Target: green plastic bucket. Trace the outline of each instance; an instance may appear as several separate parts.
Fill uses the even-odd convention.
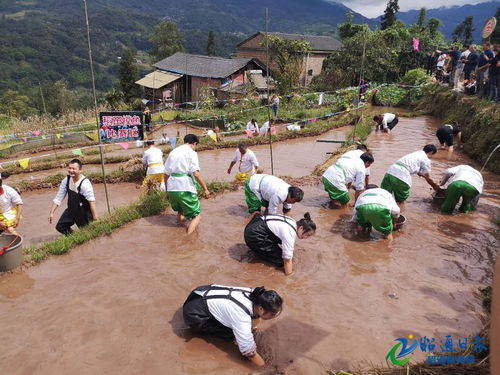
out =
[[[0,236],[0,253],[2,253],[0,256],[0,272],[8,271],[16,268],[21,265],[23,260],[22,247],[23,240],[21,236],[16,235],[12,234],[5,234],[1,233]]]

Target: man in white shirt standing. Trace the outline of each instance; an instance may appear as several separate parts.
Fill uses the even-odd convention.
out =
[[[255,174],[247,180],[245,187],[245,197],[249,213],[252,214],[250,220],[258,213],[260,213],[262,206],[267,207],[267,214],[277,214],[279,205],[283,203],[283,214],[287,214],[291,209],[293,203],[300,202],[303,198],[303,192],[300,188],[290,185],[281,179],[272,175],[262,174]]]
[[[248,149],[248,145],[244,142],[238,143],[238,148],[235,152],[234,157],[226,173],[230,174],[232,169],[234,165],[238,163],[238,172],[235,177],[237,181],[245,182],[248,178],[254,174],[259,165],[257,158],[252,150]]]
[[[371,230],[372,226],[376,230],[384,234],[386,239],[392,240],[392,233],[394,228],[393,223],[393,218],[397,218],[400,213],[400,209],[392,195],[384,189],[379,188],[375,185],[369,185],[365,191],[358,197],[355,206],[353,219],[357,221],[360,226],[366,230]]]
[[[163,152],[158,148],[154,144],[154,140],[147,140],[146,143],[148,145],[148,149],[144,151],[143,156],[142,162],[147,168],[146,176],[143,182],[143,186],[147,185],[148,181],[152,181],[160,185],[160,190],[165,191],[164,175]]]
[[[378,115],[377,115],[373,117],[373,119],[376,123],[376,131],[380,130],[385,132],[390,133],[393,128],[398,124],[399,120],[396,114],[390,113],[386,113]]]
[[[250,119],[252,120],[248,122],[246,126],[246,130],[251,131],[255,136],[259,135],[259,127],[255,119]]]
[[[389,168],[381,183],[381,187],[390,193],[394,193],[395,199],[397,203],[402,203],[409,197],[410,193],[409,191],[412,183],[412,175],[416,174],[421,177],[424,177],[427,182],[437,191],[441,188],[434,182],[430,176],[431,168],[431,159],[437,151],[436,145],[428,144],[420,151],[416,151],[401,158]]]
[[[203,188],[205,198],[210,198],[210,193],[200,173],[198,156],[195,150],[199,142],[199,138],[193,134],[187,134],[184,138],[184,144],[171,151],[166,161],[164,170],[167,187],[167,197],[173,209],[177,213],[180,224],[186,219],[191,220],[187,230],[188,235],[194,232],[201,219],[201,207],[197,192],[198,183]]]
[[[322,176],[322,181],[325,189],[333,203],[339,208],[344,208],[350,200],[349,190],[350,185],[354,185],[355,193],[355,202],[359,195],[365,189],[366,168],[369,168],[374,161],[373,155],[365,152],[360,155],[359,158],[352,158],[342,157],[338,159],[336,163],[328,168]]]
[[[9,186],[3,184],[0,176],[0,231],[2,231],[13,234],[18,235],[17,228],[19,224],[21,218],[23,203],[21,198],[18,192],[14,189]]]
[[[462,201],[459,211],[463,213],[468,213],[474,209],[482,192],[484,183],[481,173],[475,169],[467,165],[459,165],[455,167],[447,169],[444,174],[441,185],[449,184],[446,191],[444,203],[442,203],[441,210],[442,213],[452,214],[461,197]]]
[[[86,225],[91,221],[97,219],[97,215],[95,202],[95,198],[91,182],[82,173],[82,162],[78,159],[72,159],[68,165],[68,176],[62,180],[59,190],[53,202],[48,219],[49,223],[53,223],[53,217],[56,210],[61,204],[67,193],[68,197],[68,206],[63,213],[56,225],[56,230],[65,235],[72,234],[71,226],[75,224],[80,228]]]

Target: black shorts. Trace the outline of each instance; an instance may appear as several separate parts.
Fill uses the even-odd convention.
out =
[[[387,128],[390,130],[391,130],[397,125],[399,121],[398,117],[395,117],[393,121],[387,124]]]
[[[247,245],[255,254],[267,261],[282,268],[284,264],[282,256],[282,250],[280,246],[281,240],[270,230],[260,214],[257,214],[247,226],[244,231],[244,238]]]
[[[437,129],[436,135],[441,145],[445,144],[449,147],[453,146],[454,142],[454,137],[453,130],[448,127],[441,127]]]

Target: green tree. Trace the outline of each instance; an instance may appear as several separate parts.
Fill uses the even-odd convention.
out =
[[[395,23],[396,19],[396,13],[397,13],[399,9],[398,0],[389,0],[383,16],[382,15],[381,29],[384,30],[391,26]]]
[[[134,62],[135,56],[135,51],[131,48],[126,48],[120,61],[119,66],[119,78],[120,86],[125,102],[130,103],[134,97],[139,96],[139,88],[135,83],[138,78],[138,69]]]
[[[468,16],[464,19],[463,23],[464,29],[463,38],[464,36],[463,43],[464,45],[468,45],[473,44],[474,39],[473,36],[473,32],[475,29],[473,26],[473,18],[472,16]]]
[[[211,56],[215,55],[216,46],[215,33],[214,31],[210,30],[208,36],[207,46],[206,50],[206,54],[209,56]]]
[[[177,26],[174,22],[164,21],[159,24],[155,27],[154,32],[150,40],[154,48],[149,52],[154,62],[156,62],[172,55],[177,52],[181,52],[185,51],[184,46],[184,37],[182,33],[178,31]]]
[[[112,109],[116,109],[124,100],[124,96],[122,92],[116,88],[112,88],[106,92],[105,99],[106,101]]]
[[[425,21],[427,13],[427,9],[424,7],[422,7],[419,12],[419,14],[416,25],[417,24],[422,30],[425,26]]]
[[[271,61],[279,68],[275,71],[278,89],[281,94],[285,94],[290,92],[300,84],[300,77],[303,67],[304,56],[313,49],[308,41],[300,40],[288,40],[272,35],[268,35],[269,51],[269,56]],[[266,40],[264,39],[262,43],[265,44]]]
[[[434,37],[439,33],[439,29],[441,25],[441,21],[439,19],[435,18],[430,18],[427,25],[427,28],[431,36]]]
[[[498,7],[496,12],[495,15],[497,22],[496,26],[493,32],[490,37],[490,42],[493,43],[500,43],[500,7]]]
[[[452,35],[452,42],[454,43],[461,42],[463,41],[464,33],[464,26],[463,22],[460,22],[455,28]]]
[[[341,24],[337,26],[339,36],[341,40],[344,40],[348,38],[352,37],[357,33],[363,29],[362,25],[356,24],[353,23],[353,13],[349,11],[346,15],[346,22]]]
[[[30,106],[30,100],[28,96],[20,94],[20,93],[14,90],[7,90],[0,98],[0,113],[6,114],[7,116],[19,118],[23,118],[28,117],[37,113],[38,111]]]

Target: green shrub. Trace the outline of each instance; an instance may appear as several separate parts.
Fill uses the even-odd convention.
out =
[[[404,76],[402,79],[403,84],[416,86],[425,84],[430,83],[431,79],[426,73],[424,69],[418,68],[417,69],[413,69],[408,71]]]

